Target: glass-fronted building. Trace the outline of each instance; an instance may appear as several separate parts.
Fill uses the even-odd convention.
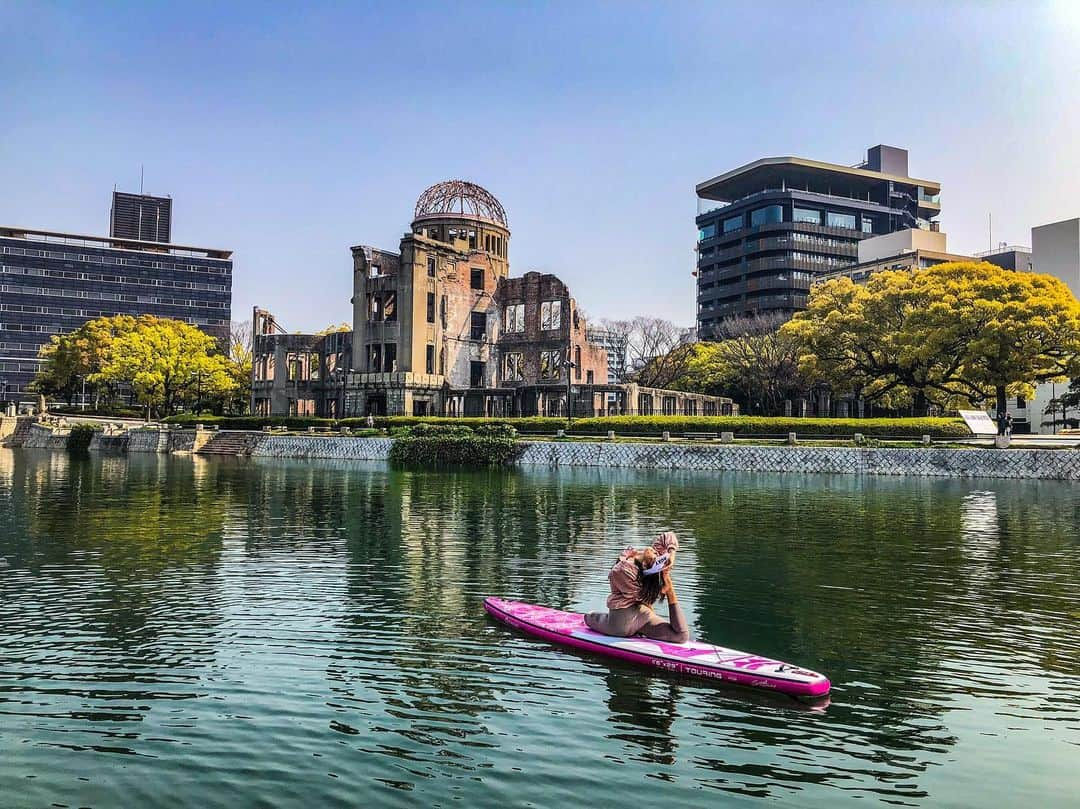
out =
[[[28,388],[39,366],[38,351],[53,335],[69,333],[93,318],[123,314],[135,316],[147,314],[183,320],[226,342],[231,319],[232,251],[0,226],[0,400],[27,402],[37,398]]]
[[[697,275],[698,326],[701,339],[716,337],[718,325],[726,319],[755,314],[786,317],[805,307],[811,282],[819,274],[836,271],[857,262],[859,240],[908,228],[936,229],[933,219],[940,213],[940,183],[907,177],[907,151],[880,145],[868,150],[867,160],[854,168],[793,157],[764,158],[699,184],[696,189],[699,202]]]

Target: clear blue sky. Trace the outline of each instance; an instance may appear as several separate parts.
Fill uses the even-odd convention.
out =
[[[907,147],[912,175],[942,181],[943,224],[954,252],[987,249],[990,211],[994,241],[1028,243],[1030,226],[1080,215],[1080,2],[1036,3],[516,3],[391,3],[373,4],[0,2],[2,109],[0,113],[0,223],[105,233],[111,188],[138,190],[140,163],[146,166],[146,191],[174,197],[174,241],[235,249],[234,319],[246,319],[254,303],[275,311],[290,330],[308,330],[351,318],[351,244],[396,248],[420,191],[438,180],[463,177],[485,186],[504,202],[510,219],[512,272],[534,269],[559,274],[591,316],[624,317],[646,312],[692,323],[695,183],[761,156],[791,154],[850,165],[877,142]]]

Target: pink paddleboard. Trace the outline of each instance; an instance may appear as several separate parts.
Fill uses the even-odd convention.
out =
[[[823,675],[782,662],[735,650],[694,641],[683,644],[664,643],[640,636],[614,637],[595,632],[585,626],[583,615],[525,603],[489,597],[484,600],[485,611],[512,627],[554,643],[687,675],[770,689],[794,696],[819,697],[828,694],[831,682]]]

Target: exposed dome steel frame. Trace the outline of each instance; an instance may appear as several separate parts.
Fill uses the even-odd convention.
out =
[[[477,217],[495,222],[508,229],[508,225],[504,208],[497,198],[481,186],[462,180],[450,180],[435,184],[425,190],[418,199],[415,207],[414,220],[422,219],[427,216],[454,214],[470,217]]]

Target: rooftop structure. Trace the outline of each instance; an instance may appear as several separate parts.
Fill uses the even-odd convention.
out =
[[[131,239],[165,243],[171,241],[171,222],[172,202],[171,198],[114,191],[112,195],[112,203],[110,215],[110,236]]]
[[[907,229],[859,241],[857,263],[817,276],[814,283],[845,276],[857,283],[863,283],[874,273],[885,270],[905,270],[928,267],[941,263],[973,260],[970,256],[948,253],[946,246],[946,234],[939,231],[927,231],[915,229]]]

